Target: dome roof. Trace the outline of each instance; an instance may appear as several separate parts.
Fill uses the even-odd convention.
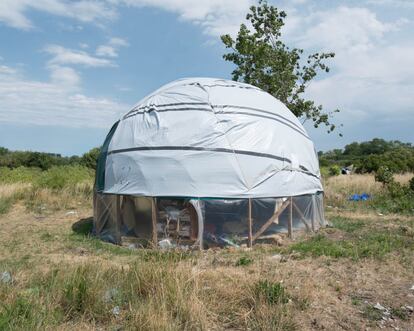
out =
[[[254,197],[280,197],[315,193],[322,190],[318,162],[312,141],[301,124],[285,105],[266,92],[251,85],[222,79],[206,78],[189,78],[175,81],[164,86],[140,101],[114,125],[103,146],[97,170],[97,190],[106,193],[154,196],[235,198]]]

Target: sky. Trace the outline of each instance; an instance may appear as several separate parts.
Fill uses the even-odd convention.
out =
[[[228,33],[235,36],[250,6],[257,3],[252,0],[38,0],[0,0],[0,145],[13,150],[32,150],[59,153],[63,155],[81,154],[101,144],[113,123],[143,97],[166,83],[180,78],[205,76],[230,79],[233,65],[223,60],[222,55],[226,52],[220,40],[220,35]],[[308,86],[306,97],[323,105],[326,110],[340,109],[333,119],[333,123],[344,125],[335,133],[327,134],[325,128],[314,129],[311,123],[304,123],[318,150],[340,148],[353,141],[365,141],[377,137],[414,143],[414,0],[273,0],[268,2],[287,12],[287,17],[282,38],[288,46],[304,48],[306,52],[331,51],[336,53],[335,59],[329,61],[330,73],[321,75]]]

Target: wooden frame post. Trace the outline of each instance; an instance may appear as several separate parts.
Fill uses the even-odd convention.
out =
[[[252,226],[253,221],[252,218],[252,201],[250,197],[248,200],[248,244],[247,242],[248,247],[252,247],[253,243]]]
[[[316,203],[315,202],[315,198],[313,195],[312,200],[312,218],[311,222],[312,226],[312,231],[315,232],[315,215],[316,217],[315,207]]]
[[[268,229],[279,216],[288,206],[290,204],[290,200],[288,198],[287,200],[283,202],[283,203],[279,208],[265,224],[263,224],[261,228],[253,235],[252,240],[253,241],[254,241],[259,238],[260,235]]]
[[[288,227],[288,236],[289,238],[293,238],[292,226],[293,220],[293,199],[294,198],[290,197],[289,210]]]
[[[157,228],[157,205],[156,198],[153,197],[152,200],[152,240],[154,248],[156,248],[158,247]]]
[[[118,232],[117,236],[120,244],[122,242],[121,227],[122,222],[121,203],[121,197],[120,195],[116,195],[116,200],[115,204],[116,210],[116,224]]]
[[[299,208],[295,203],[295,202],[292,201],[293,206],[296,211],[299,215],[300,216],[300,220],[302,221],[305,226],[308,232],[309,230],[310,232],[310,228],[309,224],[308,224],[306,219],[302,212]]]

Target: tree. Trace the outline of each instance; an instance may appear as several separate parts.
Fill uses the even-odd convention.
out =
[[[3,156],[9,153],[9,150],[7,148],[1,147],[0,148],[0,156]]]
[[[251,24],[253,31],[249,30],[245,24],[241,24],[236,40],[227,34],[220,37],[227,49],[233,50],[223,56],[224,60],[235,63],[236,67],[232,73],[233,80],[248,83],[263,89],[284,103],[298,118],[302,118],[304,123],[307,120],[312,120],[315,128],[322,124],[327,125],[329,133],[335,129],[335,125],[330,122],[332,114],[340,111],[337,109],[331,112],[325,112],[322,105],[316,105],[314,101],[305,99],[303,95],[310,82],[317,76],[318,72],[329,72],[329,68],[323,61],[334,57],[335,53],[316,53],[308,55],[306,61],[302,60],[303,49],[287,47],[280,39],[286,13],[273,6],[268,5],[265,0],[259,0],[259,6],[252,6],[246,18]]]
[[[100,153],[100,148],[99,147],[93,148],[91,150],[81,156],[80,163],[85,166],[92,169],[95,169],[96,167],[97,160]]]

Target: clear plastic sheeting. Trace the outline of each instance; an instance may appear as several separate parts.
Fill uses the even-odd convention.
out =
[[[124,195],[115,195],[96,193],[94,200],[94,233],[102,240],[121,245],[124,237],[136,238],[148,243],[157,237],[157,245],[168,242],[169,247],[178,247],[185,248],[223,246],[236,246],[247,242],[249,231],[249,199],[196,199],[174,198],[156,198],[155,209],[156,219],[154,224],[152,219],[153,198]],[[323,209],[323,192],[314,194],[282,198],[265,198],[251,199],[252,233],[254,242],[271,239],[274,234],[288,232],[290,218],[292,222],[292,231],[299,230],[315,231],[326,225]],[[152,225],[156,224],[155,230]]]
[[[248,199],[239,199],[235,200],[204,200],[204,245],[207,246],[216,244],[221,246],[232,245],[238,245],[246,242],[249,230],[248,221]],[[266,198],[264,199],[251,199],[252,207],[252,229],[253,237],[283,206],[286,206],[278,217],[275,218],[258,237],[256,241],[268,238],[275,234],[288,232],[288,227],[290,208],[289,209],[290,198]],[[307,195],[292,197],[292,231],[302,230],[315,231],[326,225],[323,209],[323,194],[320,193],[312,195]]]
[[[118,196],[113,195],[95,194],[94,197],[94,234],[98,236],[102,240],[116,244],[120,244],[121,242],[120,222],[121,220],[117,206]]]

